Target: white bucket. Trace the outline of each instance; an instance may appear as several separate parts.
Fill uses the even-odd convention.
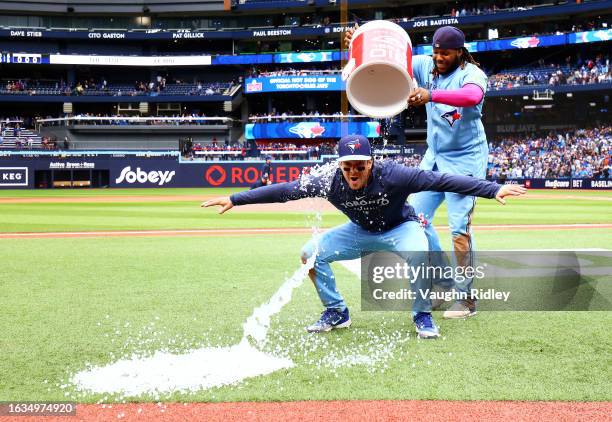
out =
[[[379,20],[369,22],[358,28],[353,35],[349,48],[349,60],[343,71],[342,77],[346,82],[346,90],[348,99],[354,109],[360,113],[375,118],[388,118],[398,114],[407,107],[407,98],[416,85],[413,79],[412,64],[412,48],[411,41],[405,30],[398,25],[388,21]]]

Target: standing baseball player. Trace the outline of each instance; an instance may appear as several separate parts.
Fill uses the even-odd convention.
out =
[[[272,157],[270,156],[266,156],[265,161],[265,162],[262,166],[261,172],[262,178],[263,179],[269,180],[271,179],[272,171],[272,161],[271,163]]]
[[[310,273],[321,301],[325,309],[318,321],[306,328],[310,332],[323,332],[350,326],[351,322],[347,306],[336,286],[336,281],[330,266],[330,262],[360,258],[363,253],[381,251],[406,252],[428,252],[428,243],[425,233],[413,208],[405,202],[409,194],[423,191],[450,192],[496,199],[503,204],[506,196],[524,194],[525,188],[517,185],[500,185],[466,176],[452,175],[406,167],[390,161],[373,162],[369,140],[361,135],[352,135],[341,138],[338,146],[339,168],[329,176],[303,175],[299,180],[267,186],[208,201],[201,205],[206,207],[219,205],[221,214],[237,205],[282,202],[308,197],[324,197],[349,218],[350,222],[325,232],[318,241],[312,239],[302,248],[301,257],[303,263],[317,250],[314,266]],[[417,295],[413,307],[413,321],[420,338],[435,338],[439,336],[439,330],[431,316],[431,301]],[[417,291],[427,288],[428,280],[420,279],[411,285]]]
[[[486,175],[488,148],[485,131],[481,120],[483,103],[487,85],[487,77],[465,47],[465,37],[462,31],[452,26],[444,26],[435,31],[433,38],[433,56],[417,55],[412,58],[413,75],[419,87],[409,97],[408,104],[412,106],[425,106],[427,115],[427,150],[420,165],[421,169],[474,177],[483,180]],[[431,251],[441,251],[440,241],[432,223],[437,208],[446,200],[448,212],[448,220],[456,263],[463,266],[469,265],[473,260],[474,243],[471,226],[471,220],[477,196],[453,192],[424,191],[411,196],[410,201],[424,225]],[[476,301],[468,294],[468,300],[458,300],[442,315],[446,318],[465,318],[476,314]],[[473,279],[466,279],[463,283],[454,282],[455,290],[469,293]],[[350,42],[353,30],[349,30],[345,39]]]
[[[260,179],[255,182],[250,188],[253,189],[264,186],[272,184],[271,178],[272,172],[272,162],[271,164],[272,157],[266,155],[265,162],[262,166]]]

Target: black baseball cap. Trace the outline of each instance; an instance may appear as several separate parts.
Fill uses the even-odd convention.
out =
[[[349,135],[341,138],[338,145],[338,149],[339,161],[368,160],[372,159],[370,143],[366,137],[361,135]]]
[[[465,46],[465,36],[463,32],[459,29],[455,27],[451,26],[445,26],[436,30],[433,36],[433,48],[450,49],[459,49]]]

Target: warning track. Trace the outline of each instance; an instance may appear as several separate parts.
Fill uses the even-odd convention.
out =
[[[30,232],[0,233],[0,239],[33,238],[69,238],[102,237],[128,237],[132,236],[149,237],[155,237],[164,236],[168,237],[185,236],[233,236],[283,234],[308,234],[313,231],[308,228],[248,228],[240,229],[205,229],[171,230],[133,230],[99,231],[57,232]],[[545,225],[535,224],[526,224],[522,225],[480,225],[474,228],[475,232],[482,231],[509,230],[558,230],[612,229],[612,224],[549,224]],[[448,231],[448,226],[436,226],[436,230]]]
[[[77,405],[77,420],[97,421],[118,420],[152,420],[179,421],[190,420],[213,421],[303,421],[342,420],[346,421],[377,420],[392,421],[415,420],[441,421],[480,420],[491,421],[495,420],[530,421],[552,420],[559,421],[608,421],[612,410],[612,402],[538,402],[516,401],[429,401],[425,400],[395,401],[382,400],[378,401],[364,401],[351,400],[345,401],[258,402],[214,403],[139,403],[112,405]],[[40,418],[30,418],[34,421]]]

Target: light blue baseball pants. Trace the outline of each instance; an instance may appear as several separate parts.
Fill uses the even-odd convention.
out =
[[[424,228],[429,244],[430,251],[442,251],[438,235],[432,223],[436,210],[445,199],[448,211],[448,223],[452,238],[452,245],[454,253],[453,265],[465,266],[473,265],[475,248],[471,225],[471,219],[477,197],[461,195],[455,193],[426,191],[411,195],[409,202],[414,208],[417,215],[422,215],[426,222]],[[473,281],[470,277],[463,282],[451,281],[457,291],[469,292]],[[445,265],[440,262],[436,265]]]
[[[422,227],[415,221],[407,221],[390,230],[380,233],[372,233],[351,222],[334,228],[324,233],[320,238],[318,244],[318,253],[314,265],[316,290],[322,303],[326,308],[335,308],[342,310],[346,309],[346,304],[336,285],[336,280],[329,263],[336,261],[349,260],[360,258],[364,252],[386,251],[391,252],[428,252],[427,238]],[[420,293],[415,294],[416,299],[413,304],[413,312],[431,312],[431,302],[430,298],[424,299]],[[314,252],[316,244],[313,238],[302,248],[301,255],[304,260],[310,258]],[[431,288],[431,281],[421,278],[411,284],[413,291],[424,290]],[[408,263],[412,265],[418,265],[418,263]],[[425,254],[420,254],[421,258]]]

